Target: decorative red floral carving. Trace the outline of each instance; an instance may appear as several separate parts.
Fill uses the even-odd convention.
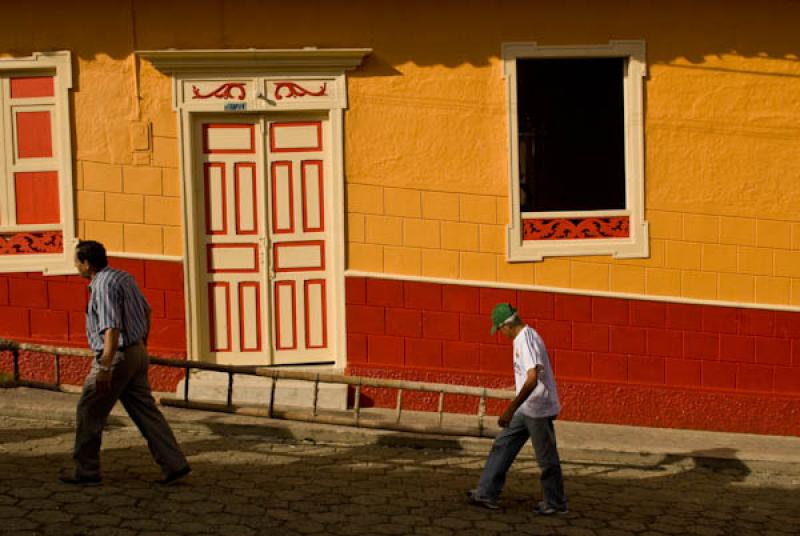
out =
[[[523,219],[523,240],[552,240],[575,239],[622,238],[630,236],[629,225],[629,219],[626,215],[617,217],[571,218]]]
[[[275,82],[274,97],[276,101],[285,98],[294,98],[306,96],[326,96],[327,83],[323,83],[317,92],[313,92],[293,82]],[[285,89],[287,94],[283,95],[280,92]]]
[[[12,234],[6,234],[0,235],[0,255],[38,254],[39,253],[59,253],[63,252],[63,240],[61,231],[44,231],[40,232],[24,232]]]
[[[197,86],[192,85],[193,99],[207,99],[209,98],[226,99],[238,98],[238,100],[244,100],[246,96],[245,83],[233,83],[229,82],[223,84],[217,88],[206,94],[202,94]],[[239,95],[234,95],[235,91]]]

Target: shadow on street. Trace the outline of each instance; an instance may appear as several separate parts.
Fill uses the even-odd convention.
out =
[[[376,444],[353,447],[318,444],[289,438],[266,426],[218,424],[210,420],[206,432],[175,429],[195,471],[185,483],[165,489],[152,483],[159,475],[143,440],[133,428],[115,428],[106,433],[103,453],[104,485],[92,488],[76,488],[56,482],[58,467],[68,465],[73,429],[65,426],[38,426],[0,431],[0,514],[4,520],[0,533],[17,534],[200,534],[495,534],[515,532],[525,534],[657,534],[796,534],[800,529],[800,487],[774,475],[758,475],[729,452],[714,453],[731,459],[710,458],[707,452],[665,456],[654,463],[603,463],[563,461],[570,514],[545,518],[530,512],[539,495],[538,470],[528,446],[511,470],[498,512],[468,505],[463,492],[476,483],[485,458],[453,450],[455,443],[443,439],[441,447],[423,449]]]

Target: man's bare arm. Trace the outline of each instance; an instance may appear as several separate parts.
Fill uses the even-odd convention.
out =
[[[527,399],[534,390],[538,382],[538,371],[537,367],[533,367],[528,370],[526,380],[516,397],[514,398],[498,420],[499,427],[507,427],[514,414],[517,410]]]

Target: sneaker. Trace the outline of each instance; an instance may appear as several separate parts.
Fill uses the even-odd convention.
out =
[[[492,498],[480,495],[477,489],[471,489],[466,492],[466,494],[469,500],[473,505],[480,506],[492,510],[497,510],[499,506],[496,500]]]
[[[191,473],[191,467],[187,465],[183,468],[176,471],[168,474],[162,479],[155,481],[159,484],[167,486],[176,484],[184,478]]]
[[[78,476],[74,470],[62,469],[59,475],[59,479],[62,483],[74,485],[91,486],[96,486],[101,484],[102,480],[100,476]]]
[[[568,509],[566,504],[560,507],[554,506],[549,504],[544,501],[540,501],[534,508],[534,512],[544,516],[548,516],[556,514],[564,514],[568,513]]]

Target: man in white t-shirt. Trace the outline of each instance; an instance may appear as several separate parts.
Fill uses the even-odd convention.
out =
[[[492,335],[498,331],[513,341],[513,361],[517,395],[498,419],[498,424],[502,429],[495,439],[477,488],[467,491],[471,503],[493,509],[498,508],[497,501],[505,482],[507,472],[528,438],[532,440],[537,462],[541,470],[541,480],[543,500],[536,505],[535,512],[544,515],[567,513],[567,501],[564,491],[563,480],[553,423],[561,409],[556,386],[547,351],[541,338],[535,330],[522,322],[515,309],[508,303],[496,304],[492,312]]]

